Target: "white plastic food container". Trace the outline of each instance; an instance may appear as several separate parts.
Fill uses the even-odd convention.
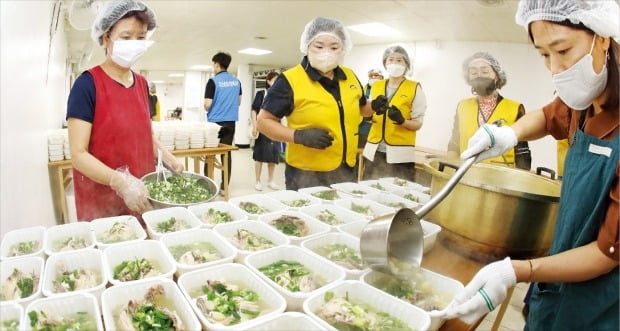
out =
[[[442,228],[438,225],[424,220],[420,220],[422,227],[424,235],[424,243],[423,250],[424,254],[428,253],[434,246],[438,235]]]
[[[281,313],[286,309],[286,302],[284,298],[246,267],[240,264],[229,263],[190,272],[183,275],[178,279],[178,284],[184,297],[188,301],[204,328],[208,330],[237,330],[264,320]],[[264,313],[251,320],[244,322],[228,326],[217,323],[210,322],[204,315],[202,311],[197,307],[195,298],[201,295],[201,286],[206,285],[208,280],[215,280],[249,289],[255,292],[259,297],[259,303],[264,309]]]
[[[281,217],[290,216],[295,217],[301,219],[304,223],[308,231],[307,235],[299,237],[291,235],[287,235],[280,231],[282,233],[288,237],[292,245],[299,245],[303,240],[317,236],[322,234],[327,233],[331,230],[330,226],[306,214],[295,211],[283,211],[261,216],[260,216],[258,220],[272,227],[278,231],[275,225],[272,224],[273,221]]]
[[[172,247],[177,245],[197,243],[200,242],[207,242],[213,246],[218,251],[221,256],[221,258],[208,262],[193,265],[182,263],[175,259],[176,270],[175,274],[177,277],[187,272],[219,264],[232,262],[237,252],[233,246],[211,229],[200,228],[191,230],[171,233],[163,235],[160,240],[167,249],[174,260],[174,255],[170,249]]]
[[[356,198],[350,198],[352,199],[347,199],[336,201],[335,204],[360,215],[366,217],[366,219],[371,220],[376,218],[382,216],[394,213],[394,209],[386,206],[374,201],[368,199]],[[370,215],[361,213],[353,210],[353,205],[362,206],[368,206],[374,215]]]
[[[360,238],[362,232],[365,227],[369,222],[369,220],[363,220],[365,221],[361,221],[344,224],[338,227],[338,231],[349,234],[357,238]]]
[[[352,196],[342,192],[340,192],[336,190],[337,198],[332,200],[320,198],[320,197],[314,195],[312,194],[318,193],[323,191],[334,190],[333,188],[325,186],[313,186],[315,187],[310,187],[299,189],[298,192],[311,197],[319,199],[324,203],[333,203],[336,201],[343,199],[351,198]]]
[[[33,256],[38,256],[45,258],[44,250],[45,246],[45,236],[46,228],[42,226],[36,226],[34,227],[24,228],[10,231],[5,234],[0,245],[0,259],[2,260],[14,258],[19,258]],[[38,241],[38,248],[33,251],[32,253],[14,256],[10,256],[12,248],[22,242],[29,242],[32,241]]]
[[[169,219],[173,217],[177,220],[182,220],[187,224],[187,228],[178,231],[183,231],[198,228],[201,226],[201,222],[187,208],[179,207],[171,207],[162,209],[152,210],[144,213],[142,216],[146,225],[149,238],[157,240],[167,232],[159,232],[157,229],[158,224],[168,221]]]
[[[68,293],[74,293],[87,292],[95,296],[99,300],[104,289],[108,281],[104,270],[103,259],[103,255],[101,251],[96,249],[86,249],[74,251],[66,252],[55,254],[49,257],[45,266],[42,291],[44,296],[64,295]],[[90,288],[78,290],[71,292],[56,292],[54,289],[54,281],[60,273],[59,266],[59,262],[65,265],[67,271],[71,271],[81,269],[85,269],[94,272],[98,281],[96,285]]]
[[[390,191],[396,191],[406,189],[412,189],[416,190],[420,192],[425,189],[425,187],[415,182],[400,178],[392,177],[387,177],[378,179],[382,186],[386,187]]]
[[[344,270],[339,267],[335,264],[310,253],[298,246],[282,246],[254,253],[250,255],[246,258],[246,263],[248,267],[271,286],[277,290],[287,301],[287,311],[301,311],[303,302],[308,297],[331,283],[342,280],[346,277]],[[273,281],[258,269],[281,260],[295,261],[300,263],[323,281],[322,286],[310,292],[292,292]]]
[[[350,182],[341,182],[343,183],[330,184],[332,188],[350,195],[351,196],[359,198],[364,198],[370,194],[374,194],[382,192],[381,191],[368,186],[362,185],[358,183]]]
[[[303,304],[304,312],[316,320],[322,325],[322,329],[335,330],[335,328],[317,315],[317,311],[325,303],[324,296],[327,291],[333,292],[335,296],[343,297],[348,294],[349,301],[355,304],[362,304],[368,306],[375,311],[381,311],[399,319],[413,330],[427,330],[430,325],[430,318],[428,314],[421,309],[396,298],[360,281],[350,280],[332,284],[319,290],[311,295]]]
[[[216,225],[213,230],[234,246],[232,237],[236,235],[238,230],[246,230],[265,238],[273,243],[274,247],[287,245],[291,242],[288,237],[274,228],[264,223],[250,220],[245,220]],[[235,258],[235,262],[240,263],[244,263],[246,257],[257,251],[241,249],[235,246],[237,253]]]
[[[370,179],[372,180],[364,180],[359,182],[359,184],[366,186],[368,186],[374,189],[378,190],[382,192],[389,192],[389,189],[385,186],[380,183],[379,180],[375,179]]]
[[[283,211],[287,209],[287,206],[274,199],[264,195],[260,194],[252,194],[239,197],[231,198],[229,202],[243,211],[247,215],[249,219],[256,220],[260,216],[272,213]],[[243,209],[240,204],[244,202],[249,202],[253,203],[257,205],[265,210],[265,212],[260,214],[255,213],[251,213]]]
[[[24,317],[22,321],[22,325],[25,330],[32,330],[28,314],[33,311],[44,311],[49,316],[59,316],[66,317],[70,316],[74,317],[78,313],[86,313],[93,319],[93,323],[95,326],[94,330],[103,330],[103,325],[100,316],[100,310],[97,303],[97,299],[91,294],[83,292],[38,299],[30,303],[25,310]]]
[[[114,278],[114,268],[124,261],[140,259],[144,258],[155,264],[155,268],[160,272],[159,276],[171,279],[176,270],[176,267],[173,258],[161,242],[153,240],[145,240],[143,241],[131,242],[110,246],[103,251],[104,261],[104,265],[107,279],[114,285],[125,283],[118,279]]]
[[[263,331],[289,331],[293,330],[304,331],[312,331],[321,330],[323,326],[307,315],[299,312],[285,312],[285,313],[276,315],[262,321],[262,322],[250,325],[245,328],[240,328],[240,330]]]
[[[4,302],[0,304],[0,328],[4,328],[4,323],[8,323],[10,321],[16,322],[17,324],[16,330],[24,330],[25,326],[21,324],[23,317],[24,308],[19,304],[12,302]]]
[[[264,194],[265,195],[278,201],[287,206],[288,209],[294,210],[298,210],[301,208],[314,205],[317,205],[321,203],[321,200],[317,198],[303,194],[297,191],[289,190],[279,190],[281,191],[276,191]],[[296,200],[305,200],[304,205],[302,206],[295,206],[293,205]]]
[[[367,266],[362,269],[352,269],[340,264],[336,261],[330,260],[320,254],[317,250],[319,250],[323,247],[334,244],[343,244],[357,251],[358,256],[362,259],[360,251],[360,239],[345,233],[328,233],[326,234],[305,240],[301,243],[301,247],[308,250],[314,254],[318,255],[322,258],[332,262],[336,264],[346,272],[346,279],[355,280],[359,280],[361,275],[369,270]]]
[[[338,232],[338,227],[347,224],[360,221],[367,221],[367,218],[362,216],[347,209],[334,204],[321,204],[319,205],[310,206],[299,209],[301,210],[299,211],[310,216],[324,223],[330,225],[332,232]],[[322,212],[326,211],[334,215],[338,221],[343,222],[341,223],[332,225],[322,221],[320,217]]]
[[[447,300],[447,306],[451,304],[455,295],[464,288],[463,284],[456,280],[431,271],[426,269],[422,268],[422,272],[425,278],[432,286],[433,293],[436,293]],[[392,276],[381,273],[373,270],[370,270],[361,276],[361,281],[367,284],[377,288],[378,284],[383,283]],[[431,318],[431,324],[428,330],[436,330],[440,328],[446,320],[438,318]]]
[[[42,289],[42,281],[45,262],[42,257],[35,256],[34,256],[6,260],[0,262],[0,287],[2,287],[7,279],[13,272],[15,268],[23,273],[29,274],[33,273],[38,280],[36,288],[30,296],[24,298],[20,298],[12,300],[7,300],[2,302],[12,302],[20,304],[24,308],[35,299],[41,297]]]
[[[221,212],[225,212],[229,214],[232,218],[231,222],[242,220],[248,220],[248,215],[236,206],[228,202],[224,201],[213,201],[211,202],[204,203],[193,205],[188,207],[188,210],[193,213],[200,222],[202,227],[208,228],[212,228],[219,224],[208,223],[203,219],[203,215],[207,214],[210,209]]]
[[[186,300],[176,284],[172,280],[161,277],[154,277],[141,281],[128,283],[111,287],[105,290],[102,295],[102,311],[104,323],[107,331],[119,329],[116,323],[117,317],[119,310],[131,300],[135,300],[142,301],[150,288],[155,285],[162,285],[164,292],[163,294],[166,298],[166,300],[170,305],[169,309],[175,311],[181,320],[185,330],[201,330],[200,323]]]
[[[410,200],[419,204],[423,204],[429,201],[430,199],[430,195],[422,193],[420,191],[413,189],[400,189],[402,190],[398,190],[391,192],[393,194],[404,198]]]
[[[119,216],[96,219],[90,222],[95,237],[95,241],[98,248],[103,249],[111,245],[123,242],[139,240],[143,240],[146,239],[146,233],[135,216],[127,215],[122,215],[124,216]],[[102,234],[111,229],[116,222],[118,222],[131,228],[135,232],[134,238],[125,241],[111,242],[103,242]]]
[[[403,208],[409,208],[414,210],[418,208],[420,204],[396,195],[384,192],[377,194],[372,194],[366,197],[368,199],[377,202],[387,207],[392,208],[395,212]]]
[[[68,240],[71,238],[84,238],[86,246],[79,249],[88,248],[93,248],[95,245],[95,239],[89,222],[77,222],[53,226],[47,229],[45,241],[45,253],[49,256],[53,254],[61,252],[58,247],[59,244]]]

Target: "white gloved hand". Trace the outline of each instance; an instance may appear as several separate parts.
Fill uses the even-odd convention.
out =
[[[507,290],[516,284],[516,275],[510,259],[511,258],[507,257],[503,260],[494,262],[482,268],[474,277],[464,289],[455,295],[453,305],[445,310],[444,316],[448,319],[459,318],[465,322],[470,324],[496,308],[506,297]]]
[[[508,150],[516,145],[518,141],[514,130],[508,126],[500,126],[485,124],[484,126],[478,129],[468,142],[468,148],[461,155],[461,159],[465,160],[475,155],[479,154],[476,160],[476,162],[495,157],[500,156]]]
[[[142,181],[132,175],[131,174],[126,166],[116,169],[110,181],[110,186],[123,200],[129,209],[135,212],[142,213],[152,208],[147,198],[149,192]]]

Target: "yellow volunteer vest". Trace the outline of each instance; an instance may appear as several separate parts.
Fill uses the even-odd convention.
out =
[[[460,102],[457,107],[457,112],[460,137],[460,151],[461,153],[467,149],[468,141],[471,136],[479,129],[478,118],[478,104],[476,98],[469,98]],[[520,103],[506,98],[503,98],[497,105],[487,122],[489,124],[501,119],[505,120],[502,125],[512,125],[517,119]],[[494,158],[488,159],[482,162],[497,165],[501,165],[511,167],[515,167],[514,147],[501,156]]]
[[[568,139],[564,139],[562,140],[558,140],[557,143],[557,175],[559,176],[563,176],[563,172],[566,155],[569,147],[569,141]]]
[[[302,66],[298,65],[282,73],[287,79],[293,91],[294,110],[287,117],[287,126],[294,129],[319,128],[327,130],[334,139],[331,146],[323,150],[309,148],[300,144],[288,143],[285,154],[286,163],[296,168],[313,171],[333,171],[342,164],[344,157],[347,164],[352,167],[356,164],[357,147],[358,139],[357,135],[358,126],[362,119],[359,102],[364,92],[353,71],[344,67],[340,66],[347,78],[339,81],[341,100],[337,101],[318,81],[311,80]]]
[[[383,139],[388,145],[399,146],[415,146],[416,136],[416,132],[395,124],[388,118],[387,113],[383,115],[373,114],[372,119],[373,123],[368,136],[368,142],[375,143],[379,143]],[[389,104],[397,107],[401,112],[406,120],[411,118],[411,106],[415,96],[418,83],[411,80],[404,80],[400,85],[390,100]],[[387,80],[376,81],[371,88],[371,101],[381,95],[387,95],[386,88]]]

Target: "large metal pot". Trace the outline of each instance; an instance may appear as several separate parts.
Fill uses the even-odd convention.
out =
[[[444,227],[443,237],[451,247],[475,259],[485,262],[508,256],[515,258],[526,258],[544,255],[550,247],[559,203],[560,182],[546,178],[524,170],[483,164],[473,165],[444,201],[428,213],[427,219],[431,220]],[[446,183],[460,163],[456,160],[433,159],[424,165],[426,171],[432,176],[431,195],[436,194]]]

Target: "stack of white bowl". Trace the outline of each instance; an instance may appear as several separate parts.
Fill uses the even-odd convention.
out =
[[[219,143],[219,131],[221,127],[218,125],[214,123],[207,123],[207,125],[205,133],[205,147],[209,148],[213,147],[217,147]]]
[[[197,124],[199,125],[194,125],[190,127],[190,148],[194,149],[197,148],[204,148],[205,142],[205,126],[201,124]]]
[[[159,132],[159,136],[158,138],[161,144],[168,150],[174,150],[175,148],[175,131],[174,127],[170,126],[161,126]]]
[[[50,161],[59,161],[65,158],[65,135],[62,129],[57,130],[49,131],[48,138],[48,152]],[[68,152],[68,143],[67,141],[66,149]]]
[[[175,133],[174,140],[175,149],[189,149],[190,143],[190,133],[187,129],[187,125],[181,125],[176,127]]]
[[[68,129],[62,129],[64,140],[63,146],[64,156],[67,160],[71,159],[71,154],[68,136]]]

